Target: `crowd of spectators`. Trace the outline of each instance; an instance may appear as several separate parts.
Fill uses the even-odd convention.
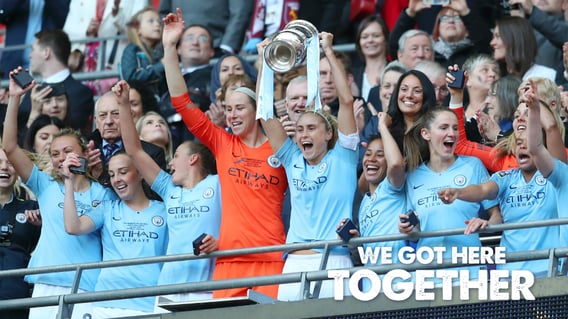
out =
[[[558,207],[566,188],[568,94],[563,88],[568,79],[568,0],[453,0],[444,6],[431,6],[420,0],[378,1],[368,14],[348,14],[359,1],[304,0],[242,1],[25,0],[0,2],[0,23],[6,24],[6,46],[29,44],[27,49],[0,52],[0,71],[9,84],[0,95],[0,115],[3,121],[0,157],[0,202],[2,210],[0,240],[2,270],[110,260],[190,252],[194,238],[194,254],[223,250],[336,239],[336,230],[352,219],[357,225],[352,236],[371,236],[466,227],[464,235],[367,244],[371,247],[445,247],[482,246],[477,231],[493,224],[567,217],[568,212]],[[303,249],[170,263],[84,271],[79,291],[96,291],[317,270],[322,263],[320,249]],[[267,78],[264,50],[273,35],[297,18],[309,20],[318,28],[319,60]],[[1,299],[45,296],[71,293],[73,272],[0,279]],[[551,248],[568,245],[568,227],[551,226],[534,230],[504,231],[500,244],[510,251]],[[287,302],[305,297],[299,283],[248,287],[161,296],[159,300],[175,302],[246,295],[248,288]],[[95,319],[163,312],[152,297],[76,305],[73,319],[90,313]],[[332,249],[325,268],[349,268],[358,257],[342,246]],[[28,311],[0,312],[0,318],[56,318],[57,307],[36,307]],[[502,269],[530,269],[538,276],[546,275],[546,260],[505,264]],[[80,82],[73,73],[113,69],[120,77]],[[12,76],[29,72],[36,80],[22,88]],[[355,43],[354,53],[337,52],[332,44]],[[318,296],[332,297],[332,284],[324,280]],[[416,212],[420,223],[412,225],[405,214],[409,209]],[[257,54],[257,63],[248,63],[247,54]],[[318,79],[309,76],[314,67],[319,71]],[[469,267],[474,278],[479,267]]]

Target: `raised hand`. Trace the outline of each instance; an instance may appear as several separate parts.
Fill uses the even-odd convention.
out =
[[[116,84],[112,87],[112,91],[114,94],[117,102],[120,106],[124,106],[125,105],[129,106],[130,101],[129,100],[129,94],[130,88],[127,82],[123,80],[121,80]]]
[[[164,47],[173,47],[175,48],[181,37],[185,29],[185,24],[182,13],[181,9],[177,8],[176,10],[176,14],[170,13],[163,19],[164,25],[163,31],[162,40]]]
[[[36,84],[35,80],[28,86],[24,89],[22,89],[12,77],[17,74],[21,72],[25,72],[21,66],[18,67],[10,72],[9,83],[9,95],[12,96],[21,96],[23,95],[32,89]]]

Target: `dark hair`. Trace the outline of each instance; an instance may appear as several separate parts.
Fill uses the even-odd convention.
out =
[[[355,47],[356,51],[359,55],[360,58],[364,60],[365,58],[362,51],[360,44],[361,34],[367,27],[373,23],[378,23],[382,31],[383,35],[385,39],[385,52],[384,50],[385,58],[388,54],[389,32],[387,25],[384,20],[378,15],[372,15],[364,18],[360,23],[357,29],[355,41]]]
[[[131,89],[135,89],[139,94],[141,99],[142,107],[142,114],[146,113],[149,111],[154,111],[159,113],[159,107],[157,99],[152,90],[152,86],[146,82],[135,80],[128,80],[127,82]]]
[[[351,75],[353,74],[351,58],[345,53],[341,51],[334,50],[334,55],[339,62],[340,62],[344,69],[346,76]],[[323,54],[323,51],[320,55],[320,60],[327,58],[324,52]]]
[[[46,47],[50,48],[54,55],[57,60],[64,65],[68,66],[68,60],[70,55],[71,49],[71,45],[70,40],[67,34],[63,30],[59,29],[53,29],[51,30],[43,30],[35,34],[35,38],[37,39],[38,43],[41,47]]]
[[[60,129],[60,130],[66,127],[63,121],[56,117],[45,115],[47,114],[41,114],[32,122],[28,129],[24,138],[23,148],[31,152],[37,152],[33,148],[36,134],[39,130],[45,127],[50,125],[54,125]]]
[[[407,165],[408,171],[411,171],[418,167],[421,163],[426,162],[430,160],[430,150],[427,142],[423,138],[420,131],[425,128],[429,129],[440,113],[448,112],[457,118],[456,114],[450,109],[446,107],[434,107],[422,114],[420,118],[418,118],[408,132],[404,137],[404,155],[407,161]]]
[[[499,34],[506,48],[505,60],[504,62],[507,72],[520,78],[530,69],[535,62],[538,46],[533,28],[528,20],[524,18],[513,16],[509,16],[498,20],[496,24],[499,29]],[[499,61],[501,65],[504,61]]]
[[[201,161],[201,170],[203,175],[206,176],[212,174],[217,174],[216,159],[212,152],[203,144],[199,142],[193,141],[185,141],[179,146],[183,145],[187,146],[188,151],[188,155],[195,154],[199,154]]]
[[[402,82],[406,77],[413,75],[417,77],[422,86],[423,96],[422,106],[417,115],[415,121],[426,112],[434,107],[436,104],[435,90],[433,85],[423,72],[415,70],[409,70],[401,75],[390,98],[387,112],[392,117],[392,123],[390,127],[391,134],[396,141],[402,153],[403,150],[403,142],[405,133],[407,129],[403,114],[398,107],[398,103],[399,89]]]
[[[151,200],[163,201],[163,200],[156,192],[152,190],[150,185],[147,183],[145,179],[141,180],[142,189],[146,197]],[[134,163],[134,160],[131,155],[126,152],[125,150],[121,149],[111,155],[109,161],[113,159],[116,156],[123,155],[127,156],[130,160],[132,165],[136,171],[140,174],[138,169]],[[111,188],[115,193],[114,188]],[[110,180],[110,175],[109,177],[109,182]]]
[[[519,96],[516,92],[521,84],[521,80],[517,77],[508,75],[509,76],[502,77],[496,81],[492,83],[491,87],[490,92],[494,92],[498,101],[500,107],[499,114],[499,120],[508,119],[513,120],[513,116],[519,103]]]
[[[225,54],[217,60],[217,63],[213,67],[211,71],[210,92],[210,101],[215,104],[216,98],[215,94],[216,90],[220,88],[222,84],[221,85],[220,78],[220,71],[221,65],[223,60],[229,57],[235,57],[240,60],[243,67],[244,74],[248,75],[254,83],[256,83],[257,77],[257,72],[255,68],[247,61],[239,55],[235,54]]]

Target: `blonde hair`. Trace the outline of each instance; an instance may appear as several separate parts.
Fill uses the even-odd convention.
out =
[[[127,25],[127,32],[129,41],[137,46],[147,55],[150,60],[153,60],[153,56],[150,49],[144,44],[138,33],[140,25],[141,16],[145,13],[149,11],[155,12],[159,17],[159,14],[154,8],[150,7],[145,7],[132,16]]]
[[[173,157],[173,147],[171,131],[167,122],[160,114],[154,111],[149,111],[145,113],[144,113],[138,120],[135,125],[135,127],[138,133],[138,135],[140,135],[144,119],[147,117],[151,115],[157,116],[163,120],[166,126],[166,129],[168,137],[168,141],[166,145],[165,146],[164,153],[165,151],[166,162],[169,162]]]
[[[535,83],[540,99],[541,105],[543,105],[551,112],[560,131],[563,142],[565,137],[565,128],[563,122],[561,118],[560,113],[562,107],[561,96],[559,89],[555,82],[547,78],[539,77],[531,77],[530,80]],[[520,97],[522,95],[521,88],[529,85],[529,81],[524,81],[520,84],[518,93]]]
[[[338,138],[338,126],[337,119],[333,115],[328,112],[324,111],[323,109],[315,110],[311,107],[300,115],[299,119],[306,114],[314,114],[321,119],[325,125],[325,130],[331,130],[332,134],[332,138],[328,141],[327,145],[327,149],[329,150],[334,148]]]

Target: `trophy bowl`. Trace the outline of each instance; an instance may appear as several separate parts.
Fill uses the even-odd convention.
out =
[[[305,20],[294,20],[286,25],[283,30],[275,34],[271,41],[264,50],[264,57],[267,64],[273,71],[280,73],[284,73],[289,71],[297,65],[303,63],[306,57],[308,41],[311,37],[318,36],[318,31],[314,25]]]

